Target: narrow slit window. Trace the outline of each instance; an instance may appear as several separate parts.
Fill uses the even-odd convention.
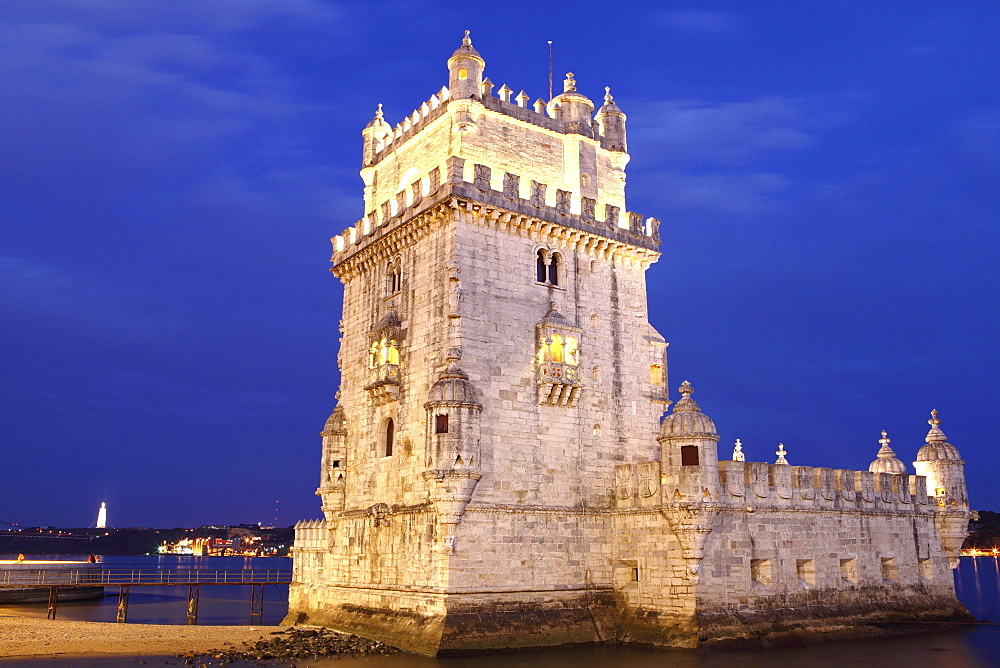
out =
[[[394,422],[391,418],[387,420],[385,430],[385,441],[384,456],[387,457],[391,456],[393,452],[394,438]]]
[[[536,255],[536,281],[540,283],[546,282],[547,273],[547,269],[544,252],[540,249]]]

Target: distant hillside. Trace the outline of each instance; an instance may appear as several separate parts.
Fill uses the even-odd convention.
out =
[[[1000,547],[1000,513],[992,511],[978,511],[979,519],[970,523],[970,534],[962,548],[972,548],[989,550],[995,547]]]
[[[249,524],[240,528],[226,527],[212,527],[159,529],[147,528],[108,529],[80,528],[62,529],[51,527],[26,529],[19,531],[0,531],[0,555],[13,555],[21,553],[28,555],[115,555],[128,556],[154,554],[163,542],[173,543],[185,538],[202,537],[226,538],[235,531],[261,536],[265,543],[290,545],[295,531],[292,527],[269,529],[262,529]]]

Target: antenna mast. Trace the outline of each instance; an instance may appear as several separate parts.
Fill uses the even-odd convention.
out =
[[[548,43],[548,99],[551,103],[553,92],[552,57],[552,41],[550,40],[546,43]]]

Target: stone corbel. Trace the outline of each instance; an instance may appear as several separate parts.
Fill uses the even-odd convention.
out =
[[[441,532],[441,540],[437,549],[446,554],[453,554],[455,545],[455,532],[463,517],[466,508],[481,477],[481,473],[474,469],[431,469],[423,471],[423,476],[429,487],[429,500],[435,507]]]
[[[697,583],[700,563],[704,556],[704,545],[719,513],[720,503],[713,502],[679,502],[665,505],[661,511],[682,548],[682,554],[693,579]]]

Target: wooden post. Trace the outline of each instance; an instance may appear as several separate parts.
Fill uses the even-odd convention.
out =
[[[56,619],[59,587],[57,586],[50,586],[48,600],[47,619]]]
[[[127,620],[128,605],[130,589],[128,585],[121,585],[119,588],[119,595],[116,618],[116,622],[125,623]]]
[[[197,625],[198,608],[200,591],[200,586],[196,584],[188,586],[188,594],[187,609],[186,624],[191,625]]]
[[[264,584],[251,584],[251,598],[250,621],[251,625],[255,623],[260,624],[262,623],[264,592]]]

